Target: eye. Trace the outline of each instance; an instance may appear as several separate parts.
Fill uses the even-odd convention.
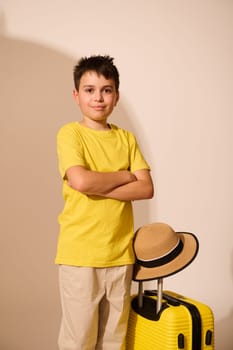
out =
[[[90,93],[90,94],[94,92],[94,89],[90,87],[91,88],[87,88],[86,87],[85,92]]]
[[[112,88],[108,87],[107,86],[104,90],[105,93],[107,94],[111,94],[112,92]]]

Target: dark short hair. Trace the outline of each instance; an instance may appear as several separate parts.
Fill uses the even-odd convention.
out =
[[[80,89],[79,88],[81,78],[85,73],[89,71],[93,71],[97,73],[98,75],[102,75],[107,79],[112,79],[115,83],[115,87],[117,92],[119,89],[119,73],[116,67],[113,62],[113,58],[107,55],[103,56],[99,55],[93,55],[93,56],[81,58],[78,62],[74,67],[73,73],[74,83],[76,90]]]

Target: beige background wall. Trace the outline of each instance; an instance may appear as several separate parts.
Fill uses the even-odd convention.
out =
[[[152,201],[135,204],[136,226],[155,221],[165,221],[178,230],[184,230],[196,233],[200,241],[200,253],[194,263],[184,271],[164,281],[164,287],[199,299],[210,305],[214,311],[216,323],[216,350],[232,350],[233,336],[233,245],[232,184],[233,166],[232,162],[233,138],[232,118],[233,68],[233,1],[229,0],[147,0],[143,1],[131,0],[120,1],[112,0],[86,1],[74,0],[58,1],[6,0],[0,2],[0,67],[1,125],[0,132],[1,168],[1,231],[0,342],[0,350],[57,350],[56,340],[60,319],[60,308],[57,281],[57,269],[53,262],[58,231],[57,216],[62,208],[61,185],[57,169],[55,141],[58,128],[65,123],[81,117],[72,100],[72,68],[76,60],[85,54],[109,54],[113,56],[121,74],[121,102],[114,113],[112,121],[134,131],[152,168],[152,173],[157,189],[157,195]]]

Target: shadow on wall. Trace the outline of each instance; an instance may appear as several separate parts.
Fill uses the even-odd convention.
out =
[[[217,347],[216,350],[231,350],[232,350],[233,338],[233,309],[231,308],[225,318],[217,320],[215,320],[215,333],[216,343],[219,344],[219,349]],[[223,304],[228,302],[227,300],[223,300],[220,291],[218,295],[219,299],[219,305],[223,305]],[[233,253],[232,251],[231,260],[231,270],[232,280],[233,278]],[[219,291],[224,290],[224,286],[219,286],[221,290]],[[229,305],[231,302],[231,300],[229,300]]]
[[[58,229],[57,216],[62,208],[61,185],[57,168],[56,149],[56,134],[61,125],[81,117],[72,99],[71,93],[73,88],[72,75],[72,68],[76,60],[63,53],[35,43],[11,38],[1,35],[0,40],[1,51],[0,62],[2,73],[0,85],[1,103],[1,135],[0,139],[2,169],[1,212],[2,216],[1,229],[1,289],[0,348],[6,350],[23,350],[27,349],[40,350],[57,350],[56,340],[60,321],[60,309],[57,279],[57,270],[53,262],[55,254]],[[136,209],[137,223],[148,223],[148,211],[144,202],[142,211],[142,204]],[[120,105],[116,113],[123,114],[125,109]],[[129,118],[124,127],[131,129]]]
[[[233,321],[233,309],[231,310],[230,310],[228,315],[223,319],[217,321],[215,325],[216,329],[216,338],[219,339],[221,338],[222,340],[221,348],[218,349],[221,350],[232,350],[233,338],[233,333],[232,329]],[[219,296],[220,298],[222,297],[220,296]]]

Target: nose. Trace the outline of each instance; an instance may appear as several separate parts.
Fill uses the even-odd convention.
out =
[[[95,100],[98,101],[103,101],[103,96],[101,91],[96,90],[95,95]]]

